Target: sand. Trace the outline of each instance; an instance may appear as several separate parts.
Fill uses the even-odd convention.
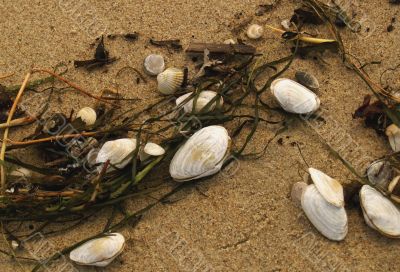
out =
[[[342,149],[342,155],[355,164],[363,158],[377,158],[390,151],[389,143],[373,131],[364,127],[362,121],[353,119],[352,114],[369,90],[354,73],[344,68],[336,56],[328,54],[325,58],[326,66],[310,60],[296,60],[285,76],[293,77],[296,70],[304,70],[313,73],[320,81],[321,87],[318,93],[322,102],[322,112],[327,121],[322,127],[311,127],[298,122],[282,135],[282,145],[274,141],[263,158],[255,161],[239,161],[235,173],[218,175],[198,185],[198,190],[188,190],[180,194],[181,199],[174,204],[160,205],[151,210],[135,228],[126,227],[121,231],[129,241],[122,255],[108,267],[97,271],[316,271],[396,271],[400,264],[397,252],[400,248],[398,241],[385,238],[367,227],[358,210],[348,210],[349,232],[345,241],[339,243],[328,241],[315,230],[301,212],[288,198],[292,183],[307,179],[306,166],[293,142],[298,143],[308,164],[323,171],[346,184],[354,177],[319,141],[319,135],[338,149]],[[234,15],[241,13],[241,18],[252,16],[257,6],[266,2],[233,0],[227,1],[178,1],[168,0],[130,1],[126,0],[110,1],[78,0],[72,1],[18,0],[1,2],[0,74],[15,72],[15,76],[1,82],[5,84],[19,84],[30,66],[49,68],[63,60],[69,66],[68,78],[96,94],[104,88],[118,85],[126,97],[139,98],[138,107],[145,105],[158,97],[155,80],[148,78],[148,84],[136,84],[129,72],[115,79],[116,72],[125,66],[141,67],[143,58],[150,53],[160,53],[165,56],[168,66],[182,66],[189,61],[183,53],[176,53],[147,45],[148,38],[162,39],[179,38],[185,46],[194,41],[220,42],[234,36],[229,30],[239,21]],[[386,29],[391,19],[399,14],[400,6],[389,5],[386,1],[352,1],[357,17],[366,19],[361,35],[346,30],[341,30],[346,47],[364,61],[382,61],[381,66],[369,66],[368,70],[376,80],[383,70],[398,63],[400,55],[400,27],[397,22],[393,31],[388,33]],[[93,49],[90,45],[102,30],[108,33],[123,33],[137,31],[141,34],[138,42],[127,42],[120,39],[108,43],[109,53],[120,58],[115,64],[92,73],[72,68],[72,60],[89,58]],[[46,246],[41,249],[37,244],[33,251],[38,257],[47,255],[101,230],[110,211],[106,210],[74,230],[63,235],[45,237]],[[247,41],[271,60],[287,54],[287,47],[272,33],[267,31],[260,41]],[[298,1],[283,1],[276,9],[260,17],[254,17],[253,22],[278,26],[281,20],[289,18]],[[64,112],[94,104],[93,100],[72,92],[60,94],[61,100],[54,99],[53,107]],[[27,263],[18,264],[0,254],[0,271],[25,271],[32,267]],[[272,134],[271,129],[263,125],[250,149],[260,149]],[[29,97],[32,112],[42,102],[43,96]],[[126,206],[133,210],[149,200],[132,200]],[[27,135],[30,131],[19,131],[10,136],[18,138]],[[327,32],[322,28],[318,28],[324,37]],[[96,271],[80,267],[78,271]],[[2,239],[0,248],[7,248]],[[370,28],[369,34],[365,32],[366,25]],[[245,38],[242,32],[239,37]]]

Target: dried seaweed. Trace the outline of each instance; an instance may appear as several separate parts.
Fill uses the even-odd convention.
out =
[[[171,49],[175,51],[181,51],[183,48],[181,44],[179,39],[163,40],[158,40],[150,39],[149,42],[152,45],[160,47],[166,47],[167,49]]]
[[[117,59],[113,57],[109,57],[109,52],[106,50],[103,36],[102,36],[97,46],[95,51],[94,58],[89,60],[75,60],[74,63],[75,68],[85,67],[88,71],[98,68],[112,63]]]

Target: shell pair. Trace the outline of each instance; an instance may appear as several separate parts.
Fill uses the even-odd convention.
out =
[[[313,184],[307,185],[304,183],[300,183],[295,185],[292,190],[292,196],[300,200],[301,206],[307,217],[317,230],[328,239],[336,241],[340,241],[344,239],[348,232],[348,221],[346,212],[344,208],[344,198],[342,185],[336,180],[318,170],[313,168],[309,168],[309,171]]]
[[[319,109],[320,105],[320,101],[316,94],[304,86],[290,79],[284,78],[274,80],[271,84],[271,90],[272,94],[276,100],[284,110],[291,113],[300,114],[309,114],[314,112]]]
[[[178,150],[175,154],[170,164],[169,171],[172,178],[177,181],[180,182],[197,179],[215,174],[222,168],[222,166],[229,154],[231,140],[226,129],[221,126],[209,126],[199,130],[190,137]]]
[[[125,138],[115,140],[106,142],[101,148],[97,154],[96,163],[102,164],[109,160],[110,166],[107,171],[109,171],[117,169],[121,169],[128,165],[132,161],[133,157],[132,155],[137,146],[137,139]],[[152,156],[162,156],[165,152],[164,148],[154,143],[147,143],[139,152],[139,156],[142,161],[147,159]],[[101,165],[98,167],[101,169]]]
[[[217,106],[222,106],[223,102],[223,101],[222,97],[216,98],[215,97],[219,94],[213,91],[202,91],[196,96],[198,97],[193,98],[188,101],[185,101],[194,93],[188,93],[184,95],[183,95],[176,99],[176,105],[178,106],[182,106],[184,110],[184,112],[189,113],[193,112],[196,113],[200,112],[204,109],[205,112],[210,112],[214,110]],[[214,100],[213,104],[211,101]],[[211,103],[210,105],[208,104]]]
[[[77,248],[71,251],[69,256],[71,260],[80,265],[93,266],[104,267],[110,264],[118,255],[122,253],[125,245],[125,239],[122,234],[116,233],[111,233],[106,236],[88,241]]]

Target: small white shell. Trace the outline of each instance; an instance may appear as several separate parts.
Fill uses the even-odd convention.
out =
[[[165,68],[165,64],[163,56],[155,54],[151,54],[147,56],[144,61],[144,69],[146,73],[150,75],[155,76],[163,72]]]
[[[81,119],[87,126],[91,126],[91,125],[95,124],[95,123],[97,119],[97,115],[95,110],[89,107],[84,107],[78,112],[76,117]]]
[[[195,113],[201,111],[216,95],[217,97],[217,93],[212,91],[201,91],[198,96],[196,102],[195,106],[194,103],[194,98],[188,101],[184,104],[183,108],[186,113],[190,113],[193,111],[193,107],[194,107],[194,111]],[[178,106],[182,104],[187,98],[193,94],[194,93],[189,93],[184,95],[183,95],[176,99],[176,105]],[[217,101],[217,100],[209,106],[207,112],[213,111],[217,105]],[[221,96],[219,99],[219,103],[218,105],[223,105],[223,100]]]
[[[143,149],[140,150],[139,155],[141,161],[143,161],[147,159],[152,156],[160,156],[164,154],[165,154],[165,149],[159,145],[154,143],[148,142]]]
[[[375,189],[368,185],[364,185],[360,191],[360,201],[366,223],[371,227],[387,237],[396,238],[400,238],[400,212],[394,204],[388,199]]]
[[[285,78],[281,78],[273,81],[271,85],[271,90],[273,95],[284,110],[288,112],[299,114],[306,114],[314,112],[318,109],[320,105],[320,101],[318,97],[311,91],[302,85],[292,80]]]
[[[122,251],[124,247],[125,243],[125,238],[121,234],[117,233],[110,233],[110,235],[88,241],[77,248],[71,251],[69,256],[71,260],[80,265],[86,265],[104,267],[111,263]]]
[[[229,154],[230,142],[230,138],[225,128],[221,126],[209,126],[199,130],[194,134],[181,146],[172,159],[169,170],[172,178],[177,181],[181,182],[199,178],[215,174],[220,170],[226,158]]]
[[[97,154],[96,163],[104,163],[109,160],[110,161],[110,165],[108,169],[112,169],[114,165],[118,169],[125,167],[132,159],[132,153],[136,148],[136,139],[124,138],[106,142],[101,148]]]
[[[392,178],[393,174],[393,170],[389,162],[384,160],[377,160],[379,161],[374,161],[367,169],[367,176],[370,183],[384,190],[387,190],[387,187]]]
[[[385,132],[387,136],[391,147],[394,152],[396,152],[400,151],[400,130],[395,124],[391,124],[391,125],[387,127]]]
[[[258,39],[262,37],[264,30],[265,29],[261,26],[257,24],[253,24],[249,26],[246,33],[248,37],[248,38],[253,39]]]
[[[343,188],[341,184],[336,180],[327,175],[321,171],[313,168],[309,168],[309,172],[312,180],[319,192],[324,198],[328,202],[333,205],[337,207],[344,207],[344,199]]]
[[[226,40],[222,43],[230,45],[236,44],[236,41],[233,39],[231,38]]]
[[[184,79],[184,72],[182,69],[174,68],[168,68],[157,76],[158,85],[158,89],[162,94],[169,95],[175,93],[183,83]]]
[[[301,201],[302,195],[307,187],[308,185],[304,182],[297,182],[292,186],[291,195],[291,199],[295,206],[300,207],[301,207]]]
[[[285,19],[281,21],[281,26],[287,31],[289,31],[291,26],[291,23],[289,19]]]
[[[307,217],[317,230],[328,239],[336,241],[340,241],[344,239],[347,234],[348,230],[348,224],[347,215],[344,207],[338,207],[334,206],[327,202],[324,198],[319,192],[314,184],[310,184],[305,190],[302,196],[301,204],[304,211]]]

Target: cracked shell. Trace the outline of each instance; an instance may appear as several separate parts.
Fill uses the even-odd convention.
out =
[[[79,118],[88,126],[94,125],[97,119],[97,115],[95,110],[89,107],[85,107],[78,111],[78,112],[76,117]]]
[[[195,98],[193,98],[186,102],[183,106],[184,111],[187,113],[191,113],[194,107],[194,112],[198,112],[202,110],[212,99],[218,95],[216,92],[212,91],[202,91],[201,93],[200,91],[195,104]],[[218,99],[208,107],[207,112],[213,111],[216,108],[217,104],[220,105],[220,107],[223,103],[223,100],[221,96],[220,98]],[[176,105],[178,106],[182,104],[187,98],[193,94],[194,93],[189,93],[184,95],[183,95],[176,99]],[[217,100],[219,100],[218,103]]]
[[[181,146],[172,159],[169,170],[172,178],[177,181],[180,182],[196,179],[215,174],[220,170],[225,160],[229,154],[230,146],[230,138],[226,129],[221,126],[208,126],[198,131],[194,134]]]

